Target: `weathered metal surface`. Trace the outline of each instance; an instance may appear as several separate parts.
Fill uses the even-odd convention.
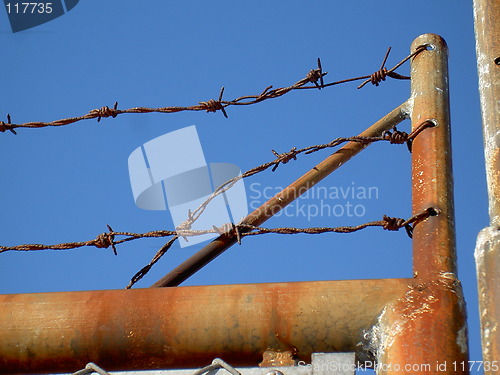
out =
[[[479,84],[484,141],[489,201],[490,222],[492,226],[500,226],[500,99],[500,3],[495,0],[474,0],[474,20],[476,40],[476,48]]]
[[[451,160],[451,151],[449,102],[447,57],[448,51],[444,40],[434,34],[427,34],[416,39],[412,45],[412,50],[422,45],[428,45],[429,50],[423,52],[414,58],[411,65],[412,81],[412,128],[416,128],[424,120],[433,120],[437,126],[424,130],[413,142],[412,165],[412,208],[414,213],[420,212],[429,207],[434,207],[440,211],[439,215],[430,218],[417,225],[414,231],[413,246],[413,268],[416,277],[437,278],[441,272],[456,272],[455,238],[453,195],[453,178]]]
[[[500,35],[500,3],[496,0],[474,0],[474,19],[476,39],[476,48],[484,143],[489,202],[490,226],[482,230],[478,237],[475,253],[478,282],[479,305],[481,322],[483,357],[484,363],[492,363],[500,358]],[[485,368],[485,374],[490,375],[497,372]]]
[[[218,356],[234,366],[257,366],[265,350],[294,351],[298,359],[309,363],[312,352],[332,352],[361,351],[359,344],[386,304],[405,294],[409,280],[365,280],[212,286],[31,294],[0,295],[0,373],[15,373],[66,372],[70,369],[79,369],[89,362],[95,362],[107,370],[202,367]]]
[[[480,232],[477,240],[475,253],[478,283],[479,308],[480,312],[483,359],[485,363],[492,364],[496,361],[500,361],[500,229],[493,227],[487,227]],[[485,369],[485,375],[498,374],[492,369]]]
[[[242,223],[259,226],[318,183],[353,157],[367,147],[370,143],[349,142],[327,158],[259,207],[243,219]],[[183,263],[152,285],[152,287],[158,287],[177,286],[225,251],[237,242],[236,237],[220,236],[211,242]],[[385,131],[393,128],[407,117],[407,103],[403,103],[363,132],[358,136],[367,137],[374,137],[379,136]]]
[[[412,45],[412,51],[425,44],[429,48],[412,59],[412,105],[411,116],[413,130],[425,120],[432,119],[437,126],[425,130],[413,141],[412,168],[413,197],[412,202],[414,214],[432,206],[439,211],[439,215],[430,217],[417,225],[413,234],[414,274],[415,278],[405,297],[386,307],[375,330],[378,358],[382,367],[378,374],[467,374],[469,369],[454,368],[452,363],[467,363],[468,355],[465,309],[461,288],[456,276],[456,262],[451,154],[447,56],[447,46],[442,38],[433,34],[426,34],[417,38]]]
[[[417,278],[414,283],[409,289],[405,296],[393,304],[389,304],[385,309],[373,331],[372,335],[375,342],[378,360],[378,375],[393,375],[397,374],[426,375],[436,374],[445,375],[468,374],[467,337],[465,306],[459,282],[454,278],[453,274],[444,274],[436,280],[426,280],[419,283]]]

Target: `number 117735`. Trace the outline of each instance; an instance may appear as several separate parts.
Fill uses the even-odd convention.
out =
[[[6,3],[7,13],[24,14],[32,14],[37,13],[41,14],[45,13],[48,14],[52,13],[52,2],[29,2],[17,3],[10,4],[12,3]]]

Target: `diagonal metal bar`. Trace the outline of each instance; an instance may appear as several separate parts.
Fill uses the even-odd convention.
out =
[[[357,154],[367,147],[370,143],[349,142],[327,158],[259,207],[242,220],[242,224],[259,226],[307,191]],[[236,236],[221,235],[151,286],[152,287],[162,287],[177,286],[202,268],[237,242]],[[407,118],[407,101],[393,110],[359,135],[361,137],[373,137],[380,136],[383,132],[391,129],[402,121]]]

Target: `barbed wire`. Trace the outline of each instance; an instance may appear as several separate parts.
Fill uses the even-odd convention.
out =
[[[88,241],[65,243],[53,245],[28,244],[13,246],[0,246],[0,252],[13,251],[62,250],[78,248],[88,246],[93,246],[97,248],[107,248],[111,246],[116,253],[115,245],[140,238],[156,238],[172,236],[170,240],[156,253],[151,262],[134,275],[126,288],[129,289],[147,274],[153,266],[170,248],[178,238],[211,234],[216,234],[236,239],[240,245],[242,237],[266,234],[312,234],[335,233],[352,233],[370,227],[381,227],[385,230],[394,231],[404,228],[411,239],[415,225],[429,217],[438,215],[440,211],[436,208],[431,207],[406,219],[391,217],[384,215],[382,220],[365,223],[355,226],[323,227],[299,228],[292,227],[268,228],[246,224],[240,224],[228,223],[219,228],[215,226],[211,229],[203,230],[180,230],[174,231],[160,230],[143,233],[121,232],[114,232],[108,224],[109,232],[105,232],[99,235],[94,239]],[[127,238],[115,241],[115,236],[127,236]]]
[[[398,130],[395,126],[392,131],[387,131],[377,137],[363,137],[359,136],[347,137],[339,137],[326,144],[315,145],[299,149],[294,147],[289,151],[281,154],[272,149],[272,152],[276,158],[269,162],[262,164],[247,171],[240,175],[230,179],[215,189],[213,193],[199,206],[193,211],[189,210],[187,219],[176,228],[179,230],[187,230],[191,229],[193,223],[202,215],[209,203],[219,195],[223,193],[232,187],[240,180],[264,171],[271,167],[274,173],[280,164],[286,164],[292,160],[296,160],[298,155],[303,154],[308,155],[327,148],[332,148],[347,142],[351,142],[370,143],[382,141],[387,141],[392,144],[401,144],[406,143],[410,153],[413,140],[426,128],[436,126],[432,120],[426,120],[422,122],[409,134]]]
[[[8,251],[66,250],[85,247],[107,248],[111,247],[115,255],[117,255],[116,245],[142,238],[153,238],[173,236],[167,243],[160,248],[150,262],[134,275],[127,287],[129,288],[147,274],[150,270],[172,246],[179,236],[187,241],[187,237],[215,233],[222,234],[233,230],[240,244],[241,236],[272,233],[287,234],[305,233],[314,234],[329,232],[337,232],[348,233],[371,226],[381,226],[381,222],[374,222],[354,227],[320,228],[308,228],[304,229],[290,228],[277,228],[273,229],[258,227],[251,228],[247,225],[240,224],[231,229],[226,228],[222,230],[215,228],[203,231],[191,230],[192,225],[202,214],[210,202],[217,196],[228,190],[238,181],[243,178],[249,177],[266,170],[272,167],[273,173],[280,164],[286,164],[292,160],[296,160],[298,155],[303,154],[309,155],[324,149],[338,146],[343,143],[350,142],[370,143],[382,141],[387,141],[392,144],[401,144],[406,143],[411,152],[411,142],[424,130],[435,125],[431,120],[425,120],[410,133],[403,132],[394,127],[392,131],[387,131],[376,137],[363,137],[359,136],[349,137],[339,137],[326,144],[321,144],[298,149],[294,147],[289,151],[281,154],[272,149],[276,159],[251,169],[240,175],[230,179],[220,186],[194,211],[188,211],[188,218],[173,231],[169,230],[160,230],[143,233],[123,232],[116,232],[107,224],[108,231],[99,235],[94,239],[86,241],[64,243],[55,245],[27,244],[12,246],[0,246],[0,253]],[[115,236],[125,236],[126,238],[115,240]]]
[[[362,137],[358,136],[345,138],[337,138],[326,144],[311,146],[300,149],[293,148],[288,152],[280,154],[273,150],[272,151],[276,158],[275,160],[265,163],[227,181],[220,186],[194,211],[188,210],[188,218],[176,228],[178,236],[170,240],[158,251],[150,262],[135,274],[126,288],[130,288],[145,275],[146,275],[156,262],[161,258],[177,239],[179,235],[188,241],[187,237],[182,233],[189,233],[194,223],[203,213],[210,202],[217,196],[223,193],[236,184],[240,179],[248,177],[264,171],[272,166],[273,173],[280,164],[286,164],[291,160],[296,160],[298,155],[302,153],[309,154],[328,148],[334,147],[349,141],[371,143],[369,142],[388,141],[392,144],[402,144],[406,142],[410,151],[413,140],[425,129],[436,125],[430,120],[425,120],[420,124],[409,134],[405,132],[399,131],[394,127],[393,132],[387,131],[378,137]],[[236,232],[238,243],[240,243],[239,231]]]
[[[396,231],[404,227],[408,236],[412,239],[415,225],[429,217],[438,215],[441,210],[431,207],[415,215],[406,220],[401,218],[391,217],[384,215],[382,220],[369,222],[355,226],[327,227],[296,228],[294,227],[267,228],[241,223],[237,225],[232,223],[226,224],[220,228],[214,227],[210,230],[199,231],[195,230],[188,230],[176,231],[175,237],[170,240],[156,253],[151,262],[134,275],[125,289],[129,289],[146,275],[155,263],[159,261],[161,258],[173,244],[177,238],[214,233],[228,237],[235,238],[240,245],[242,237],[247,236],[267,234],[312,234],[335,233],[352,233],[370,227],[381,227],[385,230]]]
[[[403,59],[392,68],[388,70],[385,65],[391,50],[389,46],[384,58],[380,69],[372,74],[331,82],[325,84],[323,77],[329,73],[323,71],[320,59],[317,60],[318,68],[312,70],[303,78],[290,86],[273,89],[272,85],[268,86],[258,95],[251,95],[241,96],[229,101],[223,100],[224,87],[222,87],[217,100],[211,99],[207,101],[200,101],[197,105],[187,106],[172,106],[155,108],[145,107],[136,107],[122,110],[118,109],[118,102],[115,102],[113,107],[104,106],[98,109],[94,109],[85,115],[57,120],[49,122],[30,122],[18,124],[12,123],[10,114],[7,115],[7,122],[0,121],[0,132],[9,131],[17,135],[15,128],[36,128],[62,126],[71,124],[82,120],[97,119],[98,123],[103,118],[115,118],[119,115],[127,113],[172,113],[184,111],[197,111],[216,112],[220,110],[227,119],[228,116],[226,110],[228,106],[250,105],[262,102],[266,100],[280,97],[294,90],[313,89],[320,89],[359,80],[366,80],[357,88],[360,89],[370,82],[374,85],[377,86],[388,77],[395,79],[410,79],[410,77],[398,74],[394,71],[407,61],[426,49],[423,45],[414,52]]]
[[[176,231],[162,230],[164,231],[153,231],[140,234],[131,232],[116,232],[107,224],[108,231],[101,234],[94,239],[88,241],[72,242],[55,245],[31,244],[26,244],[14,246],[0,246],[0,253],[13,250],[21,251],[42,250],[65,250],[90,246],[98,248],[107,248],[111,246],[115,255],[117,255],[117,251],[115,245],[141,238],[152,237],[162,237],[174,235],[181,233],[188,233],[191,229],[192,225],[201,215],[208,205],[216,196],[221,194],[231,188],[240,179],[249,177],[273,167],[271,171],[275,171],[280,164],[287,164],[292,158],[296,160],[298,155],[303,154],[310,154],[328,148],[334,147],[346,142],[354,142],[369,143],[381,141],[388,141],[392,144],[401,144],[406,142],[410,142],[425,129],[435,125],[429,120],[425,120],[419,125],[409,134],[402,131],[398,131],[395,127],[393,132],[387,131],[378,137],[362,137],[358,136],[350,137],[339,137],[326,144],[320,144],[299,149],[293,148],[288,152],[280,154],[273,150],[272,151],[276,158],[273,160],[253,168],[236,177],[230,179],[217,188],[194,212],[188,211],[188,219],[178,226]],[[121,240],[115,241],[114,236],[127,236],[127,238]],[[199,234],[214,233],[212,232],[205,232]]]
[[[29,251],[52,250],[67,250],[90,246],[98,248],[110,248],[111,246],[116,255],[116,245],[141,238],[161,238],[170,236],[187,238],[187,237],[213,234],[226,235],[230,233],[239,239],[244,236],[274,233],[283,234],[295,234],[299,233],[310,234],[319,234],[327,232],[348,233],[354,232],[370,226],[381,226],[388,230],[397,230],[407,225],[432,215],[429,213],[431,208],[422,213],[412,216],[409,220],[396,219],[400,220],[393,224],[393,218],[385,216],[381,221],[376,221],[354,226],[306,228],[301,229],[288,227],[284,228],[276,228],[272,229],[245,224],[226,224],[221,227],[212,227],[211,229],[201,230],[184,229],[178,230],[159,230],[142,233],[126,232],[113,231],[108,224],[109,232],[105,232],[100,234],[94,239],[86,241],[64,243],[51,245],[35,244],[26,244],[11,246],[0,246],[0,253],[10,251]],[[115,236],[127,236],[123,239],[115,240]],[[411,232],[407,226],[408,235],[411,237]]]
[[[166,230],[152,231],[144,233],[116,232],[108,225],[108,231],[99,235],[93,240],[52,245],[28,244],[13,246],[0,246],[0,252],[11,251],[65,250],[90,246],[98,248],[112,248],[115,255],[117,255],[116,245],[141,238],[162,237],[173,237],[160,248],[150,262],[134,275],[127,288],[129,288],[142,278],[169,249],[178,238],[183,237],[187,242],[187,237],[212,233],[234,236],[240,244],[243,236],[273,233],[282,234],[295,234],[299,233],[316,234],[329,232],[350,233],[371,226],[381,226],[385,229],[396,230],[405,227],[410,238],[412,233],[411,223],[415,222],[418,218],[413,217],[408,220],[384,217],[382,221],[372,222],[353,227],[319,228],[267,228],[250,226],[246,224],[229,224],[221,228],[215,227],[209,230],[192,230],[192,225],[201,215],[209,204],[215,197],[231,188],[239,180],[272,168],[273,173],[282,164],[286,164],[301,154],[309,154],[347,142],[371,143],[381,141],[388,141],[392,144],[407,144],[409,151],[415,137],[426,128],[435,125],[431,120],[425,120],[409,134],[398,130],[395,126],[392,131],[387,131],[376,137],[339,137],[326,144],[321,144],[298,149],[294,146],[290,151],[282,153],[272,150],[275,159],[249,170],[244,173],[229,180],[220,186],[194,211],[188,211],[188,218],[173,231]],[[393,72],[411,58],[426,49],[422,46],[389,70],[385,67],[391,48],[387,50],[379,70],[373,74],[325,84],[323,78],[327,73],[322,70],[321,59],[317,60],[318,68],[312,70],[301,80],[290,86],[274,89],[270,85],[258,96],[243,96],[230,101],[223,101],[224,86],[221,90],[217,101],[212,99],[190,107],[173,107],[153,108],[139,107],[126,110],[118,110],[118,102],[112,108],[104,107],[91,111],[83,116],[59,120],[48,123],[36,122],[21,124],[12,124],[10,115],[7,115],[7,123],[0,121],[0,133],[8,130],[16,134],[14,129],[20,127],[31,127],[60,126],[86,119],[97,118],[98,122],[104,117],[114,117],[123,113],[146,113],[151,112],[170,113],[185,110],[205,110],[209,112],[221,111],[227,118],[226,107],[232,105],[246,105],[253,104],[269,99],[279,97],[293,90],[302,89],[323,88],[357,80],[365,79],[358,89],[370,82],[377,86],[388,77],[399,79],[410,79]],[[115,236],[124,236],[123,240],[115,240]],[[312,82],[315,86],[305,86]]]

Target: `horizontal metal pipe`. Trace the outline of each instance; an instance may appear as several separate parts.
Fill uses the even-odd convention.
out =
[[[301,360],[309,361],[312,352],[361,351],[365,332],[371,328],[385,305],[404,295],[411,280],[405,279],[387,279],[383,280],[358,280],[186,287],[29,294],[0,295],[0,373],[70,372],[83,368],[86,363],[92,361],[109,370],[201,367],[220,357],[235,366],[256,366],[262,359],[262,353],[267,350],[294,351]]]
[[[244,224],[259,226],[318,183],[353,157],[367,147],[370,143],[349,142],[274,196],[255,210],[242,220]],[[235,237],[219,236],[195,254],[155,283],[150,287],[160,287],[177,286],[202,268],[237,242]],[[374,137],[379,136],[385,131],[393,128],[407,117],[407,103],[405,102],[393,110],[360,134],[359,137]]]

